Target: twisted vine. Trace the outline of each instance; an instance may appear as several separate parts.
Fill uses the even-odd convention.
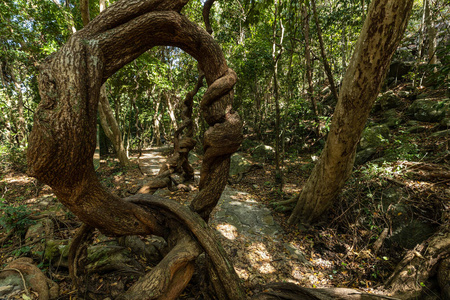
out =
[[[30,175],[49,185],[60,201],[86,224],[72,243],[70,272],[76,282],[82,282],[83,271],[79,264],[85,256],[85,248],[90,243],[91,227],[113,236],[154,234],[167,238],[172,249],[156,268],[136,283],[140,288],[131,288],[122,299],[176,299],[192,277],[194,260],[204,248],[208,253],[221,282],[218,286],[218,299],[243,299],[243,294],[237,276],[222,251],[212,251],[211,244],[220,249],[212,238],[199,229],[207,227],[201,219],[208,220],[210,212],[217,202],[226,184],[231,154],[238,148],[242,139],[241,122],[237,113],[232,110],[233,93],[232,88],[236,81],[236,75],[227,65],[220,48],[209,34],[179,13],[188,0],[119,0],[71,37],[60,50],[45,60],[40,66],[39,87],[42,100],[36,111],[33,129],[30,136],[27,156]],[[181,208],[168,199],[155,201],[144,198],[134,202],[119,198],[106,191],[100,183],[93,168],[92,158],[95,150],[97,111],[101,87],[108,77],[149,49],[158,45],[178,46],[197,59],[209,87],[202,101],[201,108],[203,115],[210,127],[206,132],[204,141],[205,157],[201,170],[200,191],[191,204],[191,209]]]

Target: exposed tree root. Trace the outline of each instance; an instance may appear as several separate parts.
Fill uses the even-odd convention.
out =
[[[299,197],[299,195],[297,194],[293,196],[290,199],[286,200],[273,203],[274,206],[283,206],[290,205],[297,202]]]
[[[87,247],[92,241],[93,234],[94,228],[87,225],[83,224],[78,230],[70,245],[68,255],[69,273],[74,283],[79,289],[83,289],[83,284],[85,281],[84,275],[86,274],[84,266],[86,265],[87,253]]]
[[[202,218],[188,208],[174,201],[161,198],[152,195],[138,194],[125,199],[148,209],[158,211],[167,226],[169,234],[167,238],[171,251],[162,259],[159,264],[137,282],[123,295],[118,299],[176,299],[190,281],[193,273],[196,259],[204,250],[211,262],[208,266],[211,281],[215,290],[215,295],[222,299],[244,299],[244,293],[240,285],[240,281],[220,244],[214,239],[214,234]],[[69,269],[71,277],[83,293],[83,287],[85,282],[83,266],[86,264],[87,246],[92,242],[93,228],[83,224],[71,244],[69,252]],[[196,238],[191,237],[190,231]]]
[[[349,299],[354,300],[363,300],[396,299],[398,298],[387,297],[387,296],[363,293],[356,290],[344,288],[331,288],[321,289],[305,288],[289,283],[275,283],[264,286],[265,291],[253,297],[253,299],[264,300],[295,300],[299,299],[306,300],[345,300]]]
[[[15,275],[19,273],[22,281],[23,281],[25,291],[28,296],[30,295],[28,289],[28,288],[36,292],[39,296],[39,300],[45,300],[54,299],[58,297],[59,291],[59,286],[54,282],[48,279],[37,266],[34,265],[32,259],[23,257],[16,260],[8,264],[5,269],[0,272],[0,279]]]
[[[238,114],[232,110],[233,87],[237,79],[236,73],[228,67],[220,47],[208,33],[179,13],[188,0],[156,1],[152,0],[132,1],[121,0],[116,2],[71,37],[65,46],[41,64],[39,83],[42,100],[38,107],[27,153],[29,174],[50,185],[59,200],[85,223],[73,241],[69,253],[70,275],[80,287],[84,281],[83,268],[87,246],[91,241],[93,227],[105,234],[116,236],[153,234],[172,239],[169,243],[173,248],[154,270],[122,297],[134,299],[175,299],[186,285],[192,275],[194,260],[203,248],[210,258],[221,289],[221,299],[243,299],[243,292],[238,278],[221,247],[216,242],[205,221],[217,203],[226,184],[231,156],[238,148],[243,138],[241,121]],[[204,146],[205,154],[201,172],[199,192],[191,204],[191,210],[177,203],[141,194],[137,195],[133,202],[118,198],[105,190],[100,183],[93,168],[92,155],[95,149],[97,112],[101,87],[108,77],[149,49],[158,45],[177,46],[196,58],[209,86],[201,101],[200,107],[204,118],[210,127],[205,133]],[[155,187],[170,183],[170,175],[179,168],[192,177],[192,169],[187,162],[187,152],[196,145],[192,137],[187,136],[177,142],[178,152],[161,171]],[[181,128],[191,129],[192,122],[186,119]],[[192,107],[185,107],[186,117],[191,113]],[[188,228],[180,229],[179,223],[183,224]],[[196,90],[201,86],[201,75]],[[186,104],[192,104],[192,99],[188,99]],[[189,231],[195,236],[195,240],[190,236]],[[142,295],[139,289],[145,289]]]
[[[225,292],[226,297],[222,297],[219,299],[244,299],[244,293],[240,284],[240,280],[235,272],[233,267],[227,258],[225,251],[215,238],[213,232],[205,222],[198,214],[194,213],[188,208],[174,201],[169,200],[150,195],[137,194],[128,198],[126,198],[136,204],[144,205],[148,207],[158,208],[166,213],[172,214],[176,219],[181,221],[193,234],[200,245],[208,255],[212,263],[211,266],[215,268],[212,272],[218,279],[214,285],[219,284]]]
[[[138,300],[145,299],[176,299],[181,293],[189,282],[193,274],[195,265],[195,260],[202,250],[194,239],[190,236],[186,230],[174,224],[173,231],[168,239],[173,241],[176,244],[168,254],[163,258],[161,262],[148,273],[142,277],[124,294],[116,299],[134,299]]]
[[[404,258],[397,266],[393,273],[388,279],[385,285],[393,294],[402,299],[407,299],[420,296],[429,277],[435,275],[440,263],[445,259],[450,256],[450,231],[448,229],[443,229],[428,240],[417,246],[412,250],[408,251]],[[449,284],[440,287],[445,290]],[[445,278],[447,283],[450,278]]]

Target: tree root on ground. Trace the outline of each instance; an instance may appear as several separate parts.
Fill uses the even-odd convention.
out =
[[[441,269],[440,273],[442,277],[449,273],[448,269],[444,270],[450,254],[450,230],[447,228],[442,228],[437,234],[421,244],[416,246],[413,250],[408,251],[401,262],[397,266],[393,273],[384,284],[393,294],[402,299],[408,299],[420,296],[424,289],[425,284],[429,278],[435,275],[441,262],[445,262]],[[439,281],[445,286],[441,286],[441,290],[448,293],[449,285],[448,287],[449,277],[445,278],[439,278]]]
[[[264,286],[265,291],[253,297],[253,299],[264,300],[298,300],[296,299],[309,300],[364,300],[397,299],[391,297],[360,292],[356,290],[345,288],[304,288],[291,283],[275,283]]]
[[[141,278],[127,291],[117,299],[176,299],[181,293],[189,282],[193,274],[196,259],[204,250],[212,263],[208,265],[214,288],[219,299],[244,299],[244,293],[240,285],[240,281],[231,264],[226,257],[225,251],[215,239],[212,231],[201,217],[186,207],[174,201],[147,194],[138,194],[125,199],[148,210],[154,210],[159,212],[159,221],[164,224],[167,234],[164,238],[169,242],[170,251],[151,271]],[[70,275],[79,288],[83,287],[85,276],[83,266],[85,262],[87,251],[87,246],[92,242],[93,228],[83,224],[72,242],[69,252],[69,267]]]
[[[38,294],[39,300],[45,300],[54,299],[58,297],[59,293],[59,285],[47,278],[38,267],[33,264],[33,260],[30,258],[22,257],[8,264],[5,269],[0,272],[0,279],[2,279],[19,274],[24,285],[24,288],[28,296],[29,296],[28,288],[34,291]]]

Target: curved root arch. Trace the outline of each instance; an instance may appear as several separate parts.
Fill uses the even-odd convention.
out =
[[[206,236],[194,231],[197,241],[179,227],[180,223],[187,225],[186,220],[178,220],[183,214],[176,214],[166,207],[161,206],[159,201],[126,201],[111,194],[102,187],[94,172],[92,160],[96,142],[96,121],[100,87],[112,74],[153,46],[164,45],[179,47],[197,59],[209,86],[201,102],[202,115],[210,126],[206,133],[204,142],[205,156],[201,171],[200,191],[190,207],[206,221],[217,202],[226,184],[231,154],[236,151],[242,140],[242,124],[237,113],[232,111],[233,87],[236,81],[236,74],[228,68],[220,47],[209,34],[178,13],[188,1],[182,0],[165,1],[149,0],[134,1],[120,0],[103,12],[83,29],[73,35],[64,47],[43,62],[40,69],[39,87],[42,100],[37,110],[27,155],[29,167],[29,174],[51,186],[58,199],[86,224],[110,235],[140,235],[153,234],[168,237],[175,242],[171,251],[151,274],[137,284],[154,290],[148,291],[145,297],[131,293],[125,298],[146,299],[160,298],[174,299],[182,290],[192,276],[193,262],[200,252],[197,242],[211,255],[203,240]],[[221,251],[210,257],[216,270],[211,272],[219,275],[220,281],[229,283],[221,288],[224,292],[221,298],[238,299],[243,296],[236,275]],[[188,226],[190,231],[202,225],[199,218],[192,217],[197,226]],[[72,260],[82,255],[83,251],[76,249],[72,251]],[[78,239],[81,243],[88,234],[84,232]],[[77,276],[77,270],[72,270],[72,275]]]

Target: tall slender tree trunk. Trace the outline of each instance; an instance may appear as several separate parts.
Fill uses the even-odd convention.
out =
[[[314,168],[300,195],[295,208],[289,219],[289,224],[302,223],[311,223],[316,220],[328,209],[340,192],[342,187],[351,174],[357,145],[371,109],[382,84],[391,59],[404,33],[414,0],[373,0],[370,5],[369,11],[356,46],[352,59],[344,77],[341,90],[326,143],[321,156]]]
[[[284,27],[280,18],[280,26],[282,31],[280,40],[279,45],[281,45],[279,50],[277,50],[277,33],[276,35],[279,10],[280,0],[276,0],[275,3],[275,14],[273,28],[273,43],[272,56],[274,64],[273,81],[273,92],[275,103],[276,116],[275,123],[275,155],[276,169],[275,180],[279,185],[281,191],[283,187],[283,176],[281,168],[282,163],[281,162],[282,158],[280,154],[281,148],[281,142],[282,136],[280,128],[281,127],[280,106],[278,76],[278,64],[283,51],[282,42],[283,44],[284,31]]]
[[[98,109],[100,122],[105,134],[112,143],[116,152],[117,157],[119,161],[122,166],[126,166],[130,163],[127,154],[127,152],[124,146],[122,135],[108,100],[106,96],[106,90],[104,84],[100,91],[99,103],[99,107]]]
[[[166,92],[164,94],[167,101],[167,108],[169,117],[171,121],[170,131],[171,133],[176,131],[177,127],[176,113],[177,105],[179,101],[179,99],[177,99],[176,95],[171,94]]]
[[[320,46],[322,61],[328,79],[330,84],[331,90],[335,99],[337,100],[338,98],[338,94],[334,80],[331,68],[328,62],[327,55],[326,56],[325,46],[323,41],[321,29],[319,21],[315,3],[315,0],[311,0],[310,2],[313,10],[313,13],[316,25],[319,42]]]
[[[99,0],[99,11],[102,12],[105,8],[106,10],[106,0]]]
[[[7,140],[12,144],[13,143],[12,126],[11,121],[13,116],[11,115],[12,109],[10,109],[5,119],[6,135]],[[6,64],[6,62],[4,62],[0,61],[0,77],[2,85],[6,88],[7,83],[5,77],[3,73],[4,64]],[[12,101],[8,93],[5,93],[6,102],[7,106],[13,107],[12,106]]]
[[[16,129],[17,127],[16,139],[18,146],[25,146],[26,144],[26,138],[27,134],[26,125],[24,114],[24,105],[23,96],[22,92],[21,87],[13,71],[10,75],[13,82],[17,95],[17,106],[16,104],[17,112],[17,120]]]
[[[344,22],[343,27],[341,39],[341,44],[342,57],[341,65],[342,63],[342,68],[344,71],[347,67],[347,53],[348,45],[347,28],[347,24],[345,23]]]
[[[129,165],[130,163],[128,156],[128,152],[125,149],[121,131],[118,123],[115,117],[107,97],[106,88],[104,83],[100,90],[99,113],[100,121],[105,133],[112,143],[115,150],[120,163],[124,167]],[[105,0],[99,0],[99,9],[100,13],[106,8],[106,4]],[[81,0],[83,1],[87,1],[87,4],[89,4],[88,0]],[[89,14],[86,16],[89,17]]]
[[[160,108],[162,102],[157,102],[156,105],[155,109],[154,107],[153,124],[153,139],[155,142],[156,146],[161,146],[162,144],[161,139],[161,135],[160,126],[162,114],[160,112],[161,109]],[[160,97],[162,96],[161,94]]]
[[[436,64],[437,61],[435,53],[436,49],[436,30],[434,22],[432,16],[430,6],[430,1],[432,0],[424,0],[424,12],[425,24],[428,37],[428,63],[432,64]]]
[[[317,120],[318,114],[317,105],[314,96],[313,92],[312,73],[311,59],[310,46],[310,37],[309,16],[306,4],[302,4],[302,16],[304,32],[304,38],[305,56],[306,72],[306,76],[308,84],[307,89],[308,97],[310,100],[313,108],[313,112]]]

